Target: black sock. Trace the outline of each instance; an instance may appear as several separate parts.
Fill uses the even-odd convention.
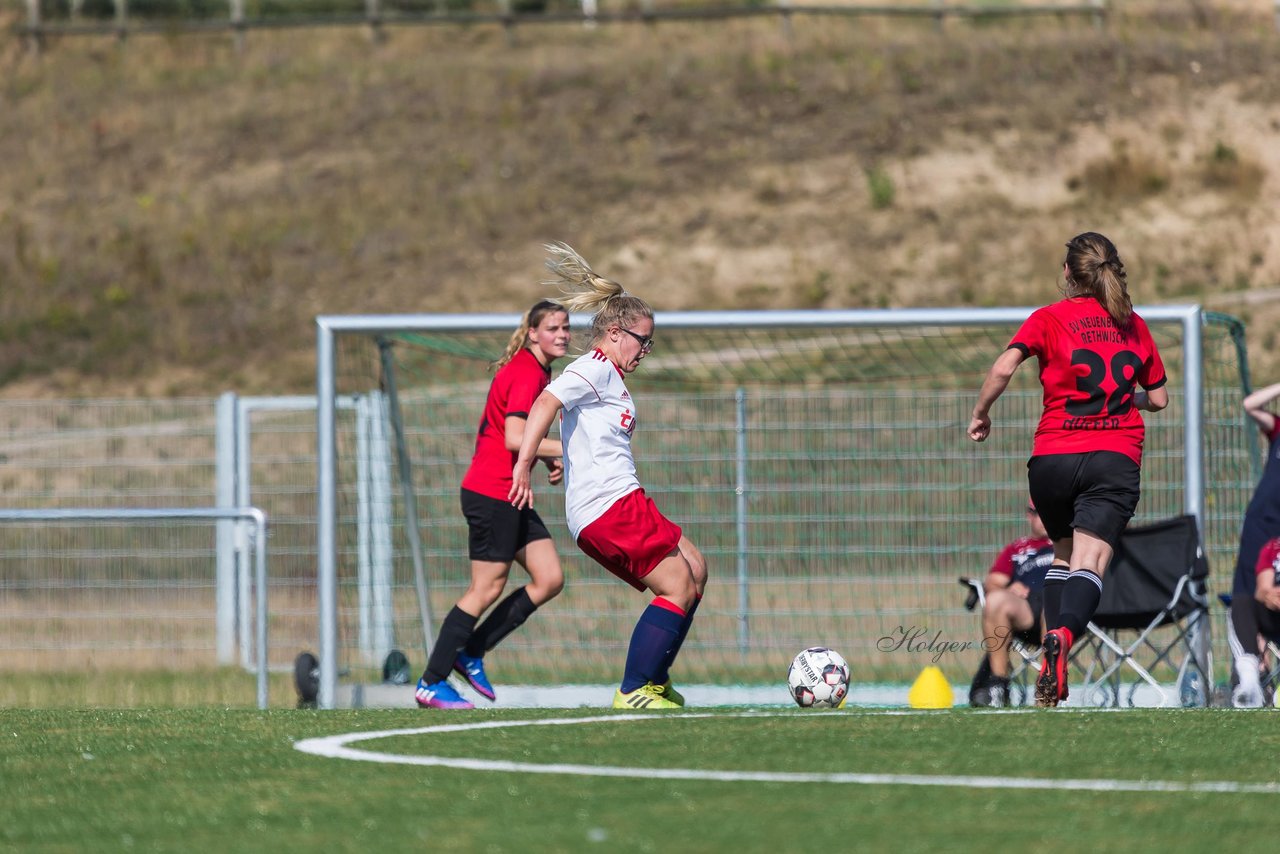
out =
[[[468,641],[474,629],[477,618],[455,606],[445,618],[434,646],[431,651],[426,668],[422,677],[426,683],[431,684],[445,680],[452,671],[453,665],[458,653]]]
[[[464,648],[465,654],[472,657],[481,657],[526,621],[537,608],[528,595],[526,587],[521,587],[500,602],[480,626],[474,632]]]
[[[993,675],[990,665],[990,653],[987,653],[982,659],[979,666],[972,679],[970,691],[972,695],[975,690],[983,688],[989,683]]]
[[[1088,570],[1078,569],[1073,571],[1062,589],[1060,625],[1071,631],[1073,638],[1079,638],[1096,611],[1101,598],[1102,580],[1099,576]]]
[[[1062,589],[1070,574],[1069,568],[1058,564],[1053,564],[1047,572],[1043,588],[1043,626],[1047,629],[1057,628],[1060,624]]]
[[[1258,623],[1255,611],[1253,598],[1245,594],[1235,594],[1232,599],[1231,610],[1231,621],[1235,644],[1239,646],[1242,653],[1252,655],[1256,657],[1262,653],[1258,641]]]

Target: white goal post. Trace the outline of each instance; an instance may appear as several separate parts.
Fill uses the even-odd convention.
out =
[[[686,370],[705,370],[713,374],[747,360],[787,360],[797,373],[823,347],[821,368],[861,347],[884,347],[879,342],[891,339],[886,366],[898,355],[892,347],[918,330],[932,330],[922,358],[926,373],[931,348],[941,339],[948,348],[969,347],[964,358],[984,360],[984,369],[1004,345],[991,343],[1026,319],[1035,307],[1008,308],[794,311],[660,312],[654,317],[660,341],[682,340],[679,335],[703,335],[696,355],[692,346],[672,357],[673,377]],[[404,333],[444,337],[474,333],[505,336],[521,322],[517,314],[317,316],[317,592],[319,627],[319,708],[334,708],[339,670],[338,557],[338,441],[335,410],[341,391],[338,381],[339,341],[351,336],[369,339]],[[1181,391],[1176,436],[1170,427],[1167,435],[1182,446],[1169,450],[1168,478],[1180,476],[1180,482],[1169,487],[1169,495],[1181,496],[1181,511],[1195,516],[1204,528],[1205,499],[1204,378],[1202,331],[1206,319],[1199,305],[1157,305],[1136,309],[1152,326],[1167,329],[1179,340],[1180,351],[1170,373]],[[963,430],[954,414],[961,398],[972,402],[983,376],[971,366],[954,373],[938,423],[947,430]],[[857,389],[876,380],[824,378],[824,388]],[[803,409],[794,396],[806,392],[802,372],[788,380],[793,410]],[[744,487],[742,480],[726,485],[729,496],[737,490],[738,524],[743,530]],[[847,491],[857,493],[860,466],[849,466]],[[803,560],[803,545],[778,552],[787,560]],[[705,340],[725,341],[709,364]],[[822,456],[826,469],[841,467],[844,456]],[[968,339],[966,329],[989,329],[991,337]],[[751,348],[732,349],[741,336],[755,336]],[[589,318],[576,316],[570,321],[577,330],[590,328]],[[799,513],[786,524],[803,527],[809,517]],[[998,485],[1004,491],[1017,491],[1012,477]],[[636,380],[642,383],[651,364],[648,360]],[[896,438],[890,433],[875,440],[890,443]],[[881,456],[892,453],[892,445],[878,449]],[[726,459],[735,459],[731,438]],[[939,460],[955,454],[948,445]],[[916,377],[926,388],[930,377]],[[830,517],[821,517],[821,524],[834,524]],[[417,519],[405,523],[416,532]],[[767,336],[778,334],[776,347]],[[847,406],[857,412],[857,401]],[[866,524],[884,524],[868,518]]]

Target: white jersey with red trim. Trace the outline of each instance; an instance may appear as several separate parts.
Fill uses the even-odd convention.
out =
[[[560,435],[564,451],[566,511],[567,523],[576,542],[581,530],[597,519],[619,499],[640,487],[631,450],[631,439],[636,426],[636,408],[625,385],[622,372],[597,348],[574,360],[547,388],[563,405]]]

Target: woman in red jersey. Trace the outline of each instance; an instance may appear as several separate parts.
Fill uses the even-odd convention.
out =
[[[452,670],[460,673],[479,694],[493,701],[496,696],[483,667],[483,655],[527,620],[534,610],[557,595],[563,587],[563,574],[555,547],[546,526],[532,508],[516,509],[507,501],[516,454],[521,445],[530,408],[550,380],[552,362],[566,354],[570,338],[569,317],[564,305],[547,299],[532,306],[512,336],[504,354],[495,364],[498,370],[490,387],[478,431],[473,458],[461,486],[461,506],[468,523],[471,585],[445,619],[414,695],[418,705],[425,708],[474,708],[446,679]],[[543,437],[534,452],[551,469],[550,483],[559,483],[563,473],[561,442]],[[530,582],[501,601],[477,629],[476,620],[502,595],[513,560],[520,563],[530,575]]]
[[[967,432],[974,441],[984,442],[991,430],[989,411],[1023,361],[1036,355],[1043,392],[1043,409],[1028,466],[1029,490],[1054,547],[1054,562],[1046,576],[1044,591],[1045,653],[1036,688],[1037,705],[1051,707],[1068,698],[1067,665],[1071,645],[1088,624],[1100,601],[1103,577],[1119,537],[1133,514],[1139,497],[1144,424],[1140,411],[1156,412],[1167,406],[1166,372],[1146,323],[1132,309],[1123,265],[1113,243],[1101,234],[1087,231],[1066,244],[1064,299],[1033,312],[986,375]]]

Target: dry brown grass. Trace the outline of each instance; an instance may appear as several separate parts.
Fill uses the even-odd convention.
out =
[[[0,379],[6,396],[306,391],[313,383],[312,318],[318,313],[518,309],[540,294],[540,244],[563,238],[662,308],[898,306],[1037,302],[1049,298],[1063,240],[1087,226],[1111,234],[1124,253],[1137,299],[1215,299],[1223,289],[1264,288],[1280,281],[1275,192],[1240,193],[1241,186],[1268,187],[1280,169],[1280,91],[1273,73],[1280,45],[1260,9],[1174,2],[1157,17],[1125,17],[1104,33],[1081,21],[931,24],[884,20],[797,19],[789,40],[774,21],[521,29],[512,47],[498,28],[395,30],[376,48],[355,30],[254,33],[239,57],[221,37],[140,38],[122,48],[107,40],[65,40],[38,59],[6,44],[0,94],[0,294]],[[1168,179],[1162,191],[1117,199],[1070,183],[1099,162],[1122,173],[1139,151]],[[1248,168],[1205,162],[1218,142],[1238,152]],[[1249,306],[1249,320],[1268,321],[1271,302]],[[1128,140],[1129,161],[1116,162],[1116,139]]]

